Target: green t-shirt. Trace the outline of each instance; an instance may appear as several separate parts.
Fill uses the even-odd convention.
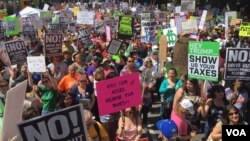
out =
[[[56,107],[56,90],[54,88],[48,89],[47,89],[44,87],[39,87],[39,90],[42,94],[42,98],[41,96],[42,102],[43,111],[44,110],[51,111],[55,111]]]
[[[4,106],[4,104],[0,98],[0,135],[2,131],[3,120]]]

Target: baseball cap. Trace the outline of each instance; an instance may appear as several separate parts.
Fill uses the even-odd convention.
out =
[[[195,112],[193,108],[193,103],[188,99],[183,99],[180,103],[180,104],[183,108],[188,110],[191,115],[192,113],[192,116]]]
[[[162,133],[165,137],[169,138],[173,137],[174,133],[177,133],[178,132],[178,128],[174,121],[173,121],[169,119],[164,119],[166,120],[161,120],[157,121],[156,126]]]

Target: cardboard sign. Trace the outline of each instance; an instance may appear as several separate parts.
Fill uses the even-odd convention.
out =
[[[218,42],[203,42],[189,41],[188,54],[188,77],[191,78],[201,79],[205,80],[214,81],[218,82],[218,77],[219,71],[218,73],[219,57],[219,46],[220,46]]]
[[[249,48],[227,48],[226,57],[226,67],[224,75],[225,80],[249,80],[250,78],[250,59],[249,61],[250,53],[249,54],[250,50]]]
[[[179,72],[180,75],[186,75],[188,71],[187,69],[188,63],[188,43],[189,39],[183,37],[178,39],[175,45],[173,57],[173,62],[177,68],[179,68],[180,71]]]
[[[107,53],[108,52],[110,54],[117,54],[121,46],[122,42],[117,40],[112,40],[109,45]]]
[[[240,25],[240,29],[239,36],[248,37],[250,36],[250,23],[248,22],[244,22]]]
[[[46,72],[46,70],[45,57],[43,56],[34,56],[30,57],[27,57],[27,63],[29,72],[36,72],[41,73]]]
[[[0,135],[0,137],[1,141],[7,141],[11,138],[17,135],[18,133],[16,126],[16,124],[22,121],[23,104],[24,102],[26,91],[27,84],[27,80],[26,80],[18,84],[13,88],[7,91],[6,98],[4,113],[3,120],[3,126],[2,135]]]
[[[90,25],[94,25],[94,23],[95,13],[93,12],[79,11],[77,15],[77,24],[83,24]]]
[[[99,107],[100,116],[112,113],[117,112],[126,108],[130,107],[137,106],[142,103],[141,89],[141,85],[139,81],[139,73],[132,73],[134,74],[114,78],[97,82],[96,87],[97,91],[98,109]]]
[[[19,28],[18,19],[15,17],[4,17],[3,19],[6,23],[5,27],[6,29],[6,35],[15,35],[19,34]]]
[[[9,42],[6,42],[5,45],[6,50],[8,55],[10,59],[11,64],[13,65],[18,64],[25,62],[26,62],[26,57],[28,56],[28,52],[25,45],[24,41],[13,41]]]
[[[49,9],[49,5],[45,3],[43,9],[43,11],[47,11]]]
[[[166,63],[167,53],[167,49],[168,51],[167,46],[167,40],[165,35],[161,35],[160,42],[159,54],[161,62],[160,60],[160,67],[163,68],[165,63]]]
[[[85,47],[87,48],[88,47],[92,45],[93,45],[93,41],[91,40],[89,36],[90,36],[90,34],[88,30],[88,29],[85,28],[78,31],[78,37],[80,41],[84,46]]]
[[[175,42],[176,43],[178,38],[177,37],[177,28],[175,27],[173,28],[168,28],[163,30],[163,35],[165,35],[167,39],[167,44],[168,42],[167,46],[169,47],[171,47],[175,46]]]
[[[195,12],[195,0],[181,0],[181,11],[184,12],[188,12],[186,11],[191,12]]]
[[[59,55],[63,54],[62,53],[62,45],[63,35],[59,33],[58,34],[54,33],[55,34],[46,34],[45,37],[45,53],[47,57]]]
[[[17,127],[18,127],[19,135],[22,137],[23,141],[71,141],[75,140],[80,141],[87,141],[87,131],[82,105],[75,105],[52,113],[45,116],[40,116],[36,118],[31,119],[18,124]]]
[[[23,29],[22,27],[23,31],[22,32],[24,39],[35,39],[36,37],[36,30],[34,26],[30,24],[27,24],[23,25]]]
[[[131,38],[133,35],[133,25],[134,21],[132,17],[126,16],[120,16],[119,19],[118,35],[118,38],[121,39],[131,39]]]

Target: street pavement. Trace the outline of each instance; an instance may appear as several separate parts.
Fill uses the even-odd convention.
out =
[[[157,129],[155,125],[157,121],[161,119],[160,116],[159,111],[160,113],[160,100],[158,96],[156,95],[154,95],[154,102],[151,109],[150,110],[149,115],[149,119],[148,123],[147,128],[143,128],[143,133],[142,137],[149,137],[150,141],[161,141],[160,134],[159,130]],[[193,139],[192,137],[191,141],[201,141],[204,136],[203,132],[202,134],[197,134]]]

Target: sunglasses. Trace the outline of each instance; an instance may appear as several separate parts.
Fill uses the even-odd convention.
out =
[[[44,80],[43,82],[42,80],[42,84],[48,83],[49,81],[48,80]]]
[[[132,60],[128,61],[130,63],[135,61],[130,61]]]
[[[229,116],[236,115],[240,114],[237,112],[231,112],[233,113],[228,113]]]

